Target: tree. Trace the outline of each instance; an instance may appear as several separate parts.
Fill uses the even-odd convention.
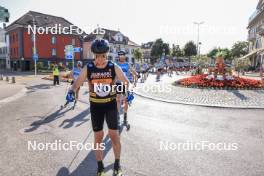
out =
[[[192,56],[197,55],[197,48],[193,41],[189,41],[189,42],[185,44],[184,49],[184,55],[190,58]]]
[[[215,58],[217,53],[219,52],[219,48],[215,48],[211,50],[207,55],[207,56],[211,58]]]
[[[174,57],[182,57],[183,55],[183,51],[181,50],[179,45],[177,45],[173,44],[172,46],[172,50],[171,55]]]
[[[163,53],[163,49],[165,49],[165,55],[168,55],[170,52],[169,44],[168,43],[164,43],[162,39],[160,38],[161,39],[157,39],[154,43],[151,50],[151,56],[154,57],[159,58]]]
[[[246,55],[247,53],[248,55],[249,49],[249,43],[246,41],[239,41],[237,42],[233,45],[231,50],[231,54],[233,58],[239,58]]]
[[[184,49],[184,55],[189,58],[189,63],[191,68],[191,56],[197,55],[197,48],[193,41],[189,41],[189,42],[185,44]]]
[[[233,58],[231,52],[228,48],[222,48],[218,47],[220,48],[215,48],[210,51],[207,55],[209,57],[215,59],[220,52],[221,54],[221,56],[228,60],[232,60]]]
[[[224,59],[228,60],[232,60],[233,58],[231,52],[228,48],[224,48],[220,50],[223,54]]]
[[[138,48],[134,50],[134,56],[136,60],[141,62],[142,64],[142,58],[143,54],[139,48]]]

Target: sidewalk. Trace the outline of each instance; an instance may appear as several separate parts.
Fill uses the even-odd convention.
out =
[[[177,86],[172,85],[172,83],[180,79],[189,76],[187,75],[176,75],[174,74],[172,78],[166,75],[162,76],[160,82],[155,82],[155,75],[150,75],[145,83],[139,83],[135,89],[135,93],[140,96],[151,99],[161,101],[172,103],[191,105],[205,106],[212,107],[217,107],[240,108],[247,108],[260,109],[264,108],[264,90],[222,90],[206,89],[188,88]]]
[[[4,81],[0,81],[0,101],[11,96],[16,94],[20,92],[24,87],[23,85],[17,84],[11,84]]]

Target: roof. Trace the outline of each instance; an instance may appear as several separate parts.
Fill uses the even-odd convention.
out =
[[[148,43],[143,43],[141,46],[142,49],[151,49],[153,44],[155,43],[153,42],[146,42]]]
[[[104,33],[102,38],[107,40],[110,42],[108,43],[119,44],[130,45],[135,46],[139,46],[139,45],[132,41],[126,36],[124,35],[119,31],[107,29],[105,28],[101,28],[101,31],[105,31],[105,33]],[[96,39],[97,35],[96,33],[97,29],[95,29],[95,30],[85,37],[84,42],[90,42]],[[116,41],[114,38],[115,35],[119,33],[121,33],[124,37],[123,41]]]
[[[141,47],[139,45],[134,42],[129,40],[128,43],[128,45],[132,46]]]
[[[28,26],[33,24],[33,17],[35,18],[36,26],[39,27],[53,27],[56,25],[54,24],[61,25],[62,29],[64,27],[69,27],[74,24],[65,19],[61,17],[51,15],[33,11],[30,11],[28,12],[6,27],[6,30],[9,31],[14,29],[18,27],[22,27],[27,28]],[[75,29],[73,32],[74,35],[80,35],[80,34],[76,33]],[[82,35],[85,35],[85,33],[81,34]],[[81,28],[76,27],[79,29]]]

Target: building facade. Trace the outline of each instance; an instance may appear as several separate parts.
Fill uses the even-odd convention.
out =
[[[118,51],[122,50],[126,51],[126,53],[127,61],[131,63],[135,63],[135,59],[133,54],[135,49],[140,48],[140,46],[134,42],[130,40],[127,36],[123,35],[120,31],[116,31],[102,28],[101,27],[100,31],[104,31],[104,34],[100,35],[99,35],[94,32],[93,32],[84,38],[83,47],[83,59],[86,60],[92,60],[93,58],[93,54],[91,51],[91,47],[92,41],[96,39],[97,38],[103,38],[109,41],[110,49],[108,56],[108,59],[114,61],[116,61],[118,58],[118,54],[117,56]]]
[[[73,24],[61,17],[54,16],[37,12],[30,11],[24,15],[11,24],[6,28],[6,34],[9,38],[10,65],[13,70],[18,70],[25,71],[32,70],[34,67],[33,52],[34,54],[34,35],[35,33],[36,52],[38,56],[38,63],[42,63],[44,67],[49,67],[50,63],[66,63],[64,50],[66,45],[73,45],[76,47],[82,47],[82,38],[83,34],[80,34],[76,32],[70,33],[62,33],[59,28],[55,28],[55,26],[59,26],[62,28],[69,28]],[[80,60],[82,55],[81,53],[75,53],[75,60]],[[53,32],[49,31],[38,30],[39,28],[44,29],[48,29],[53,27],[55,29]],[[36,26],[36,31],[38,32],[33,32],[33,27]]]
[[[8,60],[7,62],[8,53],[8,49],[5,35],[5,31],[4,28],[0,28],[0,69],[5,69],[7,68]]]
[[[249,48],[249,52],[248,56],[250,59],[252,68],[256,70],[259,70],[261,65],[263,65],[264,55],[264,0],[259,0],[258,4],[256,9],[249,19],[248,28],[248,34]]]
[[[145,43],[141,45],[141,49],[143,56],[143,62],[150,63],[151,63],[151,53],[152,45],[155,43],[153,42],[147,42],[149,43]]]

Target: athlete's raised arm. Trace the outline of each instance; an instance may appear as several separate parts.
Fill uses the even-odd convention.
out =
[[[87,77],[87,67],[85,66],[82,70],[76,81],[74,83],[71,88],[74,92],[75,91],[83,84]]]

